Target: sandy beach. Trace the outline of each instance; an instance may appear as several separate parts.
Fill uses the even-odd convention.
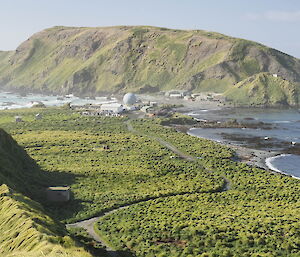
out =
[[[210,110],[216,110],[221,109],[227,107],[231,107],[224,104],[226,103],[222,103],[211,101],[207,101],[201,100],[195,101],[185,100],[182,98],[171,98],[160,95],[138,95],[138,98],[145,102],[148,101],[153,101],[158,103],[159,104],[163,104],[182,105],[182,107],[176,108],[176,111],[181,112],[187,112],[195,110],[203,109]]]

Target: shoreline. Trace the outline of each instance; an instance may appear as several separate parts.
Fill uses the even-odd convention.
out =
[[[207,139],[215,142],[225,146],[231,149],[235,152],[235,160],[249,165],[258,167],[273,173],[277,173],[298,179],[300,178],[279,170],[275,167],[271,168],[272,166],[267,159],[279,157],[286,154],[294,154],[292,153],[287,153],[283,151],[259,150],[260,149],[250,148],[243,146],[237,145],[233,143],[224,142],[207,138],[192,134],[190,130],[194,126],[186,125],[172,124],[171,127],[175,128],[175,129],[187,134],[201,138]],[[202,109],[208,111],[215,110],[219,110],[230,109],[234,107],[226,105],[221,106],[220,104],[214,103],[210,103],[210,105],[206,105],[202,102],[195,103],[183,103],[185,107],[177,108],[176,107],[176,111],[183,113],[192,112],[196,110]]]
[[[270,171],[275,172],[279,172],[270,168],[267,164],[267,159],[273,157],[280,156],[281,154],[280,152],[259,150],[251,148],[229,144],[221,143],[224,145],[234,150],[237,156],[239,161],[243,163]]]
[[[260,150],[232,144],[218,141],[212,139],[208,139],[214,142],[225,146],[233,150],[236,154],[235,159],[240,162],[245,163],[249,165],[258,167],[267,170],[274,172],[277,172],[268,166],[266,162],[267,158],[278,156],[282,154],[281,152]],[[186,132],[189,135],[200,138],[207,139],[203,137],[196,135],[191,134],[188,128]]]
[[[283,175],[291,177],[300,180],[300,177],[295,176],[287,173],[278,169],[272,165],[270,164],[266,164],[273,158],[277,158],[286,155],[285,153],[276,151],[268,151],[249,148],[232,144],[218,141],[190,134],[187,129],[186,134],[189,134],[188,135],[213,141],[214,142],[225,146],[233,150],[236,154],[234,161],[244,163],[248,165],[263,169],[269,172]]]
[[[260,150],[243,146],[236,145],[232,143],[226,143],[221,141],[210,139],[196,135],[192,134],[189,129],[193,128],[193,126],[181,125],[172,125],[170,126],[176,129],[176,130],[187,134],[191,136],[198,137],[204,139],[210,140],[214,142],[225,146],[231,149],[233,149],[236,154],[236,160],[247,164],[252,166],[256,166],[260,168],[274,172],[278,172],[269,167],[266,162],[267,158],[278,156],[279,156],[284,153],[276,151],[272,151]]]
[[[267,158],[266,163],[269,162],[269,167],[274,167],[273,168],[273,169],[271,168],[271,170],[277,173],[278,173],[288,176],[292,177],[296,179],[300,180],[300,177],[298,177],[294,175],[292,175],[280,170],[273,166],[270,162],[270,160],[286,156],[290,156],[292,154],[280,154],[276,156],[274,156]]]

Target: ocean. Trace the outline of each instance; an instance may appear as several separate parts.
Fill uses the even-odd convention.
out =
[[[221,122],[236,119],[238,122],[259,124],[261,122],[269,124],[268,129],[263,129],[262,127],[254,128],[192,128],[187,132],[191,135],[201,137],[221,142],[257,149],[268,151],[275,151],[279,155],[266,159],[266,165],[272,170],[293,176],[300,179],[300,113],[298,109],[283,109],[243,108],[232,108],[234,109],[210,110],[199,110],[188,113],[187,114],[197,119],[204,120],[212,120]]]
[[[116,99],[107,100],[107,97],[97,97],[94,99],[84,98],[80,98],[72,95],[62,96],[49,96],[38,94],[27,94],[26,96],[22,96],[18,94],[7,92],[0,92],[0,110],[9,109],[26,108],[30,108],[35,104],[40,102],[48,106],[61,106],[67,103],[71,103],[71,105],[99,104],[104,103],[109,103],[116,102]]]

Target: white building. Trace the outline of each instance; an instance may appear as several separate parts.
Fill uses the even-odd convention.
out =
[[[166,97],[175,98],[183,98],[186,94],[187,96],[188,92],[184,90],[175,90],[171,91],[167,91],[165,94]]]
[[[123,99],[123,103],[128,106],[133,105],[137,102],[137,98],[135,94],[131,93],[128,93],[124,95]]]
[[[154,107],[158,106],[158,103],[153,101],[150,101],[149,104],[151,107]]]
[[[116,103],[111,103],[107,104],[102,104],[100,108],[101,111],[104,112],[121,113],[124,111],[124,108],[122,104]]]
[[[172,93],[168,95],[170,96],[168,97],[173,98],[177,98],[178,99],[183,97],[184,96],[180,93]]]

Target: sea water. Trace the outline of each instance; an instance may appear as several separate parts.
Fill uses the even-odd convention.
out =
[[[269,168],[275,171],[285,173],[300,179],[300,114],[298,109],[257,109],[235,108],[233,109],[215,110],[209,111],[197,110],[187,114],[197,119],[202,120],[226,121],[235,119],[240,122],[247,123],[257,123],[261,122],[270,124],[271,129],[265,129],[259,126],[255,129],[249,128],[225,128],[194,128],[189,130],[188,134],[230,144],[234,144],[244,146],[250,148],[259,149],[269,151],[278,151],[278,156],[266,159],[266,163]]]
[[[29,94],[25,96],[22,96],[18,94],[7,92],[0,92],[0,110],[9,109],[25,108],[29,108],[36,104],[40,102],[48,106],[61,106],[67,103],[71,103],[71,105],[99,104],[103,103],[107,103],[116,102],[116,99],[109,100],[105,97],[96,97],[95,99],[81,98],[72,95],[64,96],[49,96],[38,94]]]
[[[300,170],[299,166],[300,162],[300,157],[299,155],[287,154],[282,154],[277,156],[268,158],[266,159],[266,163],[269,168],[275,171],[293,176],[294,177],[300,179]]]

